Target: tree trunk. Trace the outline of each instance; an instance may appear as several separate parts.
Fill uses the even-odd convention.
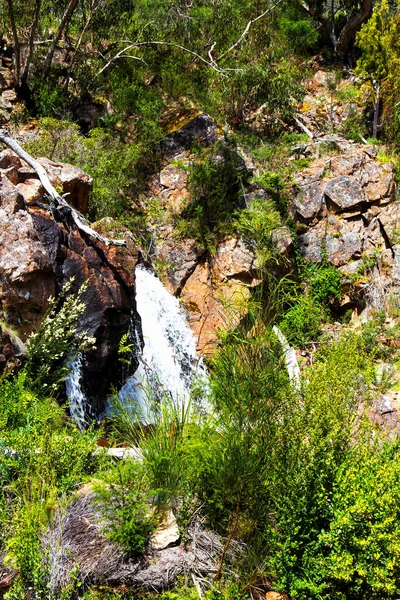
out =
[[[8,8],[8,13],[13,35],[15,56],[15,62],[16,76],[18,84],[20,80],[20,44],[17,30],[15,20],[14,13],[13,0],[7,0]]]
[[[30,33],[28,53],[20,83],[21,87],[22,86],[26,85],[28,80],[29,75],[30,67],[32,61],[34,46],[34,40],[37,29],[41,4],[41,0],[36,0],[34,12],[33,20]]]
[[[356,34],[364,23],[369,19],[372,13],[373,0],[364,0],[363,7],[359,13],[350,18],[343,28],[338,38],[337,45],[335,51],[338,56],[343,59],[347,54],[351,44],[354,39]]]
[[[345,57],[348,52],[350,45],[354,39],[356,33],[372,14],[373,0],[363,0],[363,6],[359,13],[349,18],[337,38],[335,31],[334,24],[334,14],[332,14],[332,19],[327,18],[323,15],[318,13],[310,6],[306,0],[300,0],[300,4],[311,17],[320,22],[327,32],[332,43],[336,55],[342,59]]]
[[[47,55],[44,62],[43,67],[41,79],[43,81],[47,78],[52,62],[55,50],[63,32],[69,23],[74,11],[78,4],[79,0],[70,0],[61,21],[52,43],[51,44]]]
[[[62,215],[62,221],[67,225],[69,221],[77,228],[80,233],[108,245],[126,246],[125,240],[110,240],[102,236],[92,229],[82,215],[68,204],[57,192],[51,183],[45,170],[40,164],[19,145],[17,141],[12,138],[5,129],[0,129],[0,140],[10,148],[36,172],[50,200],[50,209],[55,219],[59,221],[58,215]]]

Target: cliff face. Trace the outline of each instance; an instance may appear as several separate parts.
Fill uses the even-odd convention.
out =
[[[125,231],[121,235],[126,239],[127,247],[113,247],[83,237],[80,233],[60,222],[56,222],[46,207],[46,201],[39,181],[11,151],[3,151],[0,155],[0,283],[0,309],[5,330],[15,331],[22,342],[35,330],[46,312],[50,296],[56,296],[70,278],[74,278],[73,289],[77,290],[85,280],[89,284],[83,298],[87,307],[78,325],[96,338],[96,349],[87,354],[84,365],[85,383],[89,403],[95,416],[104,408],[104,401],[111,384],[116,384],[120,375],[117,356],[120,338],[128,329],[131,318],[135,318],[135,280],[134,275],[138,254],[129,232]],[[91,188],[91,178],[81,171],[69,165],[56,164],[43,160],[43,164],[52,180],[68,194],[67,199],[78,208],[84,208]],[[20,350],[10,337],[2,344],[7,348],[0,368],[10,368],[17,362]],[[112,223],[108,223],[108,230],[112,229]]]

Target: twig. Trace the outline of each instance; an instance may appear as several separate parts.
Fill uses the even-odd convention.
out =
[[[195,586],[200,599],[201,600],[203,600],[203,596],[202,591],[200,585],[195,576],[193,572],[192,571],[191,575]]]
[[[133,48],[145,46],[150,45],[162,45],[177,48],[194,56],[200,60],[208,66],[217,72],[223,75],[226,74],[224,70],[217,67],[214,61],[210,62],[203,58],[202,56],[195,52],[178,44],[173,43],[169,42],[159,41],[137,42],[129,42],[125,40],[121,40],[122,43],[128,43],[128,45],[117,53],[114,57],[110,59],[102,69],[94,76],[93,81],[97,79],[112,63],[119,59],[123,57],[124,53]],[[142,60],[144,59],[137,58],[137,60]]]

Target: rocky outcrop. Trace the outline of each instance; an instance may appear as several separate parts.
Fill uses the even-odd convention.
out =
[[[250,287],[258,284],[255,255],[240,238],[228,237],[220,242],[214,255],[210,256],[205,253],[194,240],[188,239],[182,241],[174,238],[171,230],[168,235],[161,240],[156,249],[156,258],[165,266],[161,275],[168,290],[180,298],[187,311],[189,323],[196,337],[198,351],[203,355],[210,355],[215,350],[219,329],[234,326],[241,313],[233,310],[234,305],[239,306],[244,297],[248,296]],[[165,228],[162,235],[166,235]]]
[[[216,347],[219,329],[233,326],[239,317],[240,311],[232,310],[234,304],[239,305],[244,296],[248,296],[250,287],[258,284],[255,254],[239,237],[227,237],[218,243],[215,253],[209,254],[193,239],[182,239],[177,236],[173,226],[168,220],[168,215],[179,215],[186,202],[190,199],[190,192],[187,185],[187,168],[191,162],[198,159],[192,153],[192,148],[195,142],[206,148],[223,138],[222,134],[212,122],[208,115],[199,114],[172,132],[163,140],[164,158],[163,168],[153,179],[150,184],[150,193],[158,198],[167,218],[167,224],[163,222],[154,227],[154,237],[153,258],[158,266],[158,270],[166,286],[171,293],[180,298],[187,311],[189,323],[197,339],[197,349],[203,355],[211,355]],[[284,254],[288,253],[292,243],[290,232],[284,227],[273,238],[279,253]],[[238,149],[240,168],[246,169],[255,166],[246,164],[245,158]],[[261,192],[253,186],[245,197],[247,202]]]
[[[51,184],[63,194],[69,203],[83,214],[87,212],[89,197],[92,187],[92,178],[77,167],[63,163],[57,163],[46,158],[39,158],[38,161],[45,169],[49,177]],[[44,195],[44,190],[36,173],[29,167],[23,165],[21,159],[10,150],[5,150],[0,153],[0,173],[6,176],[12,184],[17,187],[26,204],[36,202]]]
[[[303,170],[295,175],[294,198],[291,207],[291,213],[297,224],[299,251],[306,260],[317,263],[324,260],[339,268],[345,277],[342,304],[347,308],[353,304],[364,304],[366,285],[390,287],[398,280],[397,233],[400,228],[400,204],[395,195],[396,188],[394,168],[390,162],[378,160],[376,147],[349,142],[337,136],[329,136],[330,143],[336,140],[327,156],[315,159],[310,167]],[[342,152],[338,156],[334,149],[339,147]],[[376,270],[371,269],[376,264]]]
[[[127,247],[107,246],[99,241],[83,237],[79,232],[63,223],[55,221],[45,205],[46,201],[39,183],[15,155],[6,150],[0,154],[0,253],[0,309],[7,325],[14,329],[23,340],[36,329],[47,310],[49,298],[58,294],[68,280],[74,277],[73,290],[78,289],[83,282],[89,283],[83,297],[87,308],[79,323],[80,327],[96,338],[96,349],[87,353],[84,363],[84,378],[89,404],[96,416],[104,407],[104,400],[111,383],[118,383],[118,346],[122,334],[127,331],[132,317],[135,313],[134,294],[134,270],[139,256],[128,230],[118,232],[127,241]],[[88,197],[91,185],[91,178],[75,168],[42,160],[53,180],[57,177],[59,184],[70,190],[70,194],[78,203]],[[106,228],[108,233],[114,225],[109,222],[98,225],[99,229]],[[18,183],[12,183],[15,179],[15,169],[17,169]],[[32,200],[32,187],[37,191]]]

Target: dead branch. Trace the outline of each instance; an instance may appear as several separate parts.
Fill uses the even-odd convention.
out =
[[[228,54],[240,45],[248,33],[252,25],[257,21],[264,17],[278,6],[283,0],[278,0],[275,4],[264,11],[264,12],[248,22],[245,29],[242,33],[238,40],[227,50],[214,61],[218,62],[224,58]]]
[[[5,129],[0,129],[0,142],[2,142],[10,148],[36,172],[42,185],[46,192],[50,200],[50,209],[53,215],[60,212],[66,214],[66,220],[70,219],[75,225],[80,232],[90,237],[107,245],[126,246],[125,240],[110,240],[102,236],[92,229],[82,215],[68,204],[57,192],[51,183],[45,169],[14,140]]]
[[[307,134],[313,141],[315,137],[313,133],[296,117],[294,117],[294,120],[299,127],[299,128],[303,130],[303,132]]]
[[[173,43],[169,42],[158,41],[138,42],[130,42],[125,40],[121,40],[121,43],[127,43],[128,45],[117,53],[114,57],[112,57],[100,71],[94,76],[93,81],[97,79],[103,72],[117,60],[124,57],[124,53],[134,48],[139,47],[150,45],[161,45],[166,46],[173,47],[177,48],[194,56],[211,68],[220,74],[225,75],[225,70],[221,69],[216,65],[214,61],[210,62],[203,58],[202,56],[195,52],[178,44]],[[137,60],[145,61],[137,56]]]

